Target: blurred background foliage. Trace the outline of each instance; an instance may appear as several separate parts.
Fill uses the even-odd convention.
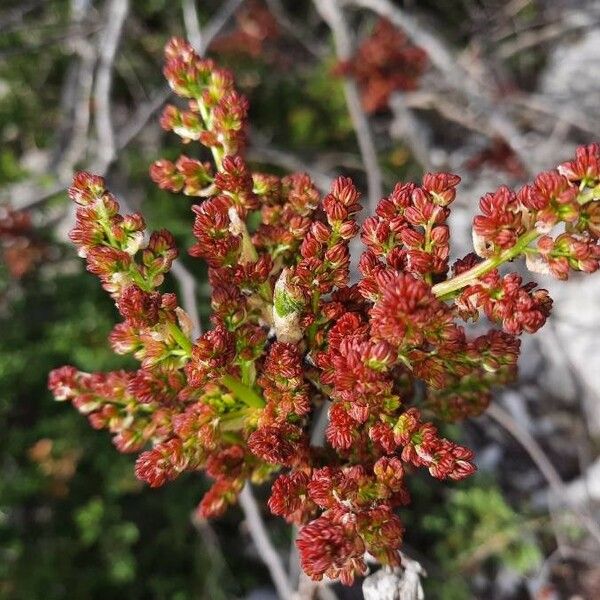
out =
[[[52,173],[72,126],[64,111],[78,42],[93,42],[100,33],[102,2],[93,2],[79,24],[71,22],[76,0],[0,2],[0,187],[14,191],[7,200],[19,206],[19,183],[33,182],[49,192],[31,214],[31,234],[24,233],[28,245],[39,250],[17,278],[6,261],[0,265],[0,598],[29,600],[147,598],[176,600],[241,598],[270,586],[268,574],[252,548],[236,509],[207,528],[191,516],[206,486],[201,477],[188,475],[158,490],[145,489],[134,477],[132,457],[116,453],[106,434],[91,430],[86,420],[70,407],[53,401],[45,386],[48,371],[67,363],[88,371],[128,367],[128,362],[110,352],[106,338],[117,315],[112,303],[66,242],[69,219],[64,193],[53,193]],[[340,81],[331,75],[334,64],[327,33],[306,1],[284,3],[291,19],[303,24],[319,43],[311,55],[312,39],[288,34],[262,14],[263,37],[248,40],[248,12],[233,19],[211,52],[232,69],[251,103],[253,161],[284,173],[285,162],[261,157],[260,147],[284,148],[305,160],[319,154],[321,163],[340,166],[364,187],[365,181]],[[518,496],[509,497],[489,475],[458,486],[427,481],[413,486],[414,507],[407,516],[407,553],[422,562],[429,573],[425,586],[428,599],[461,600],[473,597],[473,583],[486,590],[485,581],[501,570],[511,572],[515,583],[509,598],[528,597],[520,576],[536,570],[553,547],[548,518],[531,511]],[[132,115],[132,107],[149,100],[164,84],[161,73],[162,49],[170,35],[184,35],[180,5],[170,0],[134,0],[117,58],[113,92],[116,126],[124,127]],[[110,171],[111,186],[145,214],[150,228],[165,227],[173,231],[182,250],[190,246],[192,217],[188,200],[159,191],[146,176],[150,162],[160,157],[173,158],[181,152],[177,138],[160,131],[157,114],[121,153]],[[447,39],[460,45],[473,35],[467,3],[422,2],[421,11],[447,23]],[[397,180],[418,176],[421,169],[401,142],[386,138],[378,144],[387,187]],[[208,318],[206,272],[182,252],[183,261],[197,278],[204,321]],[[274,519],[268,525],[283,553],[288,551],[292,533]],[[540,55],[514,64],[515,79],[523,80],[539,65]],[[198,2],[199,19],[206,24],[220,2]],[[523,26],[536,17],[536,3],[529,2],[519,17]],[[386,115],[375,118],[376,133],[384,126]],[[358,597],[354,592],[337,590],[340,598]],[[85,151],[73,166],[87,164]],[[264,4],[254,1],[252,10],[265,10]]]

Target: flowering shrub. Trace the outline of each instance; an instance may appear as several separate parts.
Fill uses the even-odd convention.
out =
[[[236,11],[235,16],[236,27],[230,32],[219,35],[210,45],[211,50],[220,54],[232,54],[247,55],[253,58],[257,58],[265,55],[265,46],[276,41],[280,36],[281,32],[276,19],[261,0],[251,0],[246,2]]]
[[[384,564],[398,564],[403,526],[394,509],[410,502],[405,479],[422,467],[437,479],[460,480],[474,473],[473,451],[441,436],[432,418],[453,420],[481,413],[489,402],[492,388],[515,379],[520,334],[537,332],[551,312],[549,293],[513,273],[501,274],[502,264],[524,256],[530,268],[565,279],[571,271],[595,272],[600,261],[600,145],[579,148],[575,159],[541,175],[516,193],[505,187],[483,197],[472,227],[475,251],[449,267],[449,213],[460,177],[446,173],[426,174],[421,184],[399,183],[359,228],[360,195],[350,178],[338,177],[323,198],[305,173],[280,177],[252,171],[243,158],[248,101],[235,90],[231,74],[197,55],[186,42],[174,39],[167,45],[165,75],[175,93],[188,101],[186,110],[167,105],[160,123],[189,143],[196,140],[212,152],[212,165],[183,155],[175,162],[160,159],[151,168],[151,177],[161,188],[197,198],[193,231],[197,241],[188,252],[207,261],[212,292],[212,329],[193,340],[189,318],[173,294],[158,291],[177,254],[172,236],[164,230],[147,235],[141,214],[123,216],[102,178],[88,173],[76,174],[68,195],[79,206],[71,238],[113,299],[123,319],[109,339],[116,353],[131,354],[141,362],[138,371],[88,374],[69,366],[52,371],[48,382],[57,400],[70,400],[95,428],[108,428],[120,452],[139,452],[135,474],[154,488],[187,471],[203,470],[216,481],[197,507],[203,517],[219,516],[234,502],[246,481],[260,483],[275,477],[268,505],[273,513],[300,527],[297,543],[303,568],[313,579],[336,578],[347,584],[366,570],[365,551]],[[357,283],[350,283],[349,241],[359,234],[364,246]],[[483,313],[492,324],[487,332],[472,339],[459,322],[477,319]],[[329,413],[325,441],[320,439],[317,418],[321,410]]]
[[[371,35],[364,40],[351,60],[339,63],[335,69],[336,74],[354,77],[361,89],[362,103],[365,112],[374,113],[387,109],[390,96],[396,91],[411,91],[416,89],[428,63],[427,53],[422,48],[412,45],[406,35],[387,20],[382,18],[378,20]]]
[[[0,254],[11,276],[15,278],[20,279],[45,257],[47,252],[43,240],[36,235],[30,216],[27,212],[13,209],[10,205],[0,203]]]

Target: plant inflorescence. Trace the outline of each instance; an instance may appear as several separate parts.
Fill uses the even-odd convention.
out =
[[[425,50],[411,43],[405,33],[383,18],[377,21],[371,34],[362,43],[353,57],[336,65],[334,72],[340,75],[353,77],[357,82],[361,91],[362,106],[369,114],[387,110],[390,97],[394,92],[416,90],[419,86],[420,80],[427,67],[428,59]]]
[[[206,260],[212,292],[212,329],[193,339],[191,321],[174,296],[159,289],[177,254],[173,237],[164,230],[147,235],[141,214],[123,215],[101,176],[77,173],[68,194],[79,207],[71,238],[113,299],[123,319],[109,337],[116,353],[131,354],[141,362],[138,371],[87,374],[69,366],[52,371],[48,382],[56,398],[71,401],[95,427],[109,429],[120,452],[139,452],[135,474],[154,488],[187,471],[204,470],[215,482],[197,508],[204,517],[220,515],[235,501],[245,483],[273,480],[269,510],[300,527],[297,542],[304,571],[316,580],[326,576],[349,583],[366,569],[365,552],[384,564],[399,564],[403,525],[395,510],[411,501],[405,482],[416,469],[426,469],[434,478],[460,480],[474,473],[473,451],[442,436],[433,420],[454,420],[481,413],[489,403],[493,387],[514,380],[522,332],[533,333],[543,325],[552,307],[548,293],[514,273],[500,272],[504,264],[524,256],[530,268],[565,279],[571,271],[595,272],[600,262],[600,145],[579,148],[575,159],[540,175],[516,192],[504,187],[483,197],[473,224],[474,252],[449,266],[450,234],[447,221],[460,177],[445,173],[425,174],[421,183],[399,183],[359,228],[360,194],[351,179],[339,176],[323,198],[306,173],[281,177],[252,171],[244,158],[247,100],[235,90],[232,74],[196,54],[189,44],[176,38],[167,45],[165,75],[175,93],[187,101],[186,109],[167,106],[161,118],[162,127],[211,150],[211,163],[181,155],[177,161],[159,160],[151,168],[151,178],[163,189],[196,198],[192,256]],[[351,282],[349,243],[357,235],[364,245],[355,282]],[[483,315],[492,323],[486,332],[472,338],[460,323]],[[323,410],[328,416],[323,440],[318,425]]]
[[[9,205],[0,204],[0,254],[11,276],[18,279],[22,277],[44,258],[47,253],[47,249],[43,241],[36,233],[29,214],[24,211],[16,210]]]

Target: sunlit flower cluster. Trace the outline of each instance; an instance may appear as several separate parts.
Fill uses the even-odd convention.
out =
[[[123,319],[109,337],[115,352],[131,354],[141,362],[138,371],[88,375],[66,366],[51,373],[49,385],[58,400],[70,400],[96,427],[111,430],[118,450],[139,453],[135,474],[155,488],[187,471],[205,471],[215,482],[198,507],[203,517],[221,515],[236,499],[246,482],[272,482],[269,510],[300,527],[297,543],[303,568],[313,579],[336,578],[347,584],[366,571],[366,552],[384,564],[397,565],[404,527],[395,510],[411,502],[406,483],[418,468],[439,479],[461,480],[475,472],[473,451],[443,436],[440,420],[454,420],[483,412],[495,387],[515,379],[520,334],[536,332],[550,314],[549,294],[514,273],[501,274],[503,264],[524,255],[529,265],[564,279],[571,270],[591,272],[599,267],[600,145],[579,148],[576,159],[540,176],[517,192],[504,188],[483,197],[473,227],[476,252],[449,266],[450,234],[447,222],[460,178],[446,173],[426,174],[420,184],[399,183],[359,228],[360,194],[351,179],[339,177],[323,197],[306,173],[281,177],[252,171],[243,154],[248,101],[234,89],[232,74],[199,57],[185,41],[173,40],[167,45],[165,75],[176,94],[187,101],[186,109],[167,106],[160,122],[187,142],[197,141],[212,152],[212,164],[183,156],[174,162],[159,160],[151,168],[151,177],[161,188],[195,197],[192,256],[206,260],[212,293],[211,328],[194,338],[190,320],[175,296],[159,289],[177,254],[172,236],[163,230],[147,235],[141,215],[123,215],[101,178],[84,172],[75,177],[69,195],[79,205],[72,240],[113,299]],[[350,241],[358,235],[365,246],[357,274],[351,274]],[[491,326],[474,338],[463,324],[484,314]]]

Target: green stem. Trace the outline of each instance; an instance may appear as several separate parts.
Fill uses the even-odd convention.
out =
[[[195,98],[198,105],[199,111],[203,121],[206,129],[210,131],[211,120],[211,116],[203,101],[201,97],[197,97],[199,98]],[[223,152],[217,148],[213,147],[210,148],[217,170],[221,170],[223,156]]]
[[[444,300],[452,297],[454,293],[470,284],[475,280],[484,275],[501,264],[513,259],[523,252],[529,245],[533,241],[540,235],[536,230],[532,230],[519,238],[514,246],[496,255],[485,260],[463,273],[446,281],[434,285],[432,289],[433,293],[439,298]]]
[[[139,267],[137,263],[134,263],[128,272],[129,275],[133,281],[138,287],[144,291],[149,292],[153,291],[153,287],[146,278],[143,277],[139,270]]]
[[[254,408],[262,408],[265,406],[265,402],[261,396],[253,389],[245,385],[241,381],[230,375],[226,375],[221,378],[221,383],[231,391],[237,399],[243,402],[248,406]]]
[[[170,333],[178,344],[185,352],[187,356],[190,356],[192,351],[192,344],[188,337],[186,336],[177,324],[173,323],[169,323],[168,326],[169,333]]]
[[[109,218],[108,213],[101,199],[98,203],[99,221],[108,240],[108,245],[114,248],[121,249],[121,245],[117,243],[115,238],[110,227]]]

